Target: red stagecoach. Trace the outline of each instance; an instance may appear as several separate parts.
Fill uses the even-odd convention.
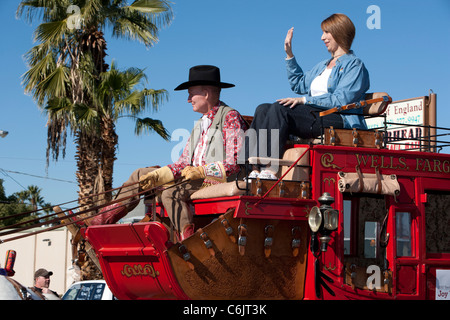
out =
[[[388,135],[390,125],[384,116],[384,128],[366,131],[325,129],[320,141],[292,141],[282,159],[267,159],[280,166],[279,180],[241,180],[202,189],[191,197],[195,215],[196,233],[181,243],[174,241],[164,210],[156,197],[146,203],[147,213],[154,218],[147,222],[87,227],[82,235],[95,250],[104,276],[114,295],[120,299],[438,299],[448,294],[450,266],[450,155],[438,152],[444,145],[432,120],[436,94],[423,98],[428,124],[400,130],[422,130],[411,146],[409,135]],[[367,116],[383,115],[391,100],[387,93],[368,97],[368,101],[341,108],[363,107]],[[390,147],[400,145],[407,140],[409,148]],[[263,160],[259,158],[249,158],[251,164]]]

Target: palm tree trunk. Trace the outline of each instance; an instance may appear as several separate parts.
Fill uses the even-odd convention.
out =
[[[77,162],[77,170],[76,175],[79,186],[79,204],[82,210],[89,209],[96,205],[95,201],[92,197],[95,193],[95,181],[99,168],[99,157],[98,148],[93,147],[99,144],[99,140],[95,135],[91,135],[78,131],[75,135],[75,140],[77,147],[75,158]]]
[[[103,163],[107,162],[103,153],[104,146],[102,130],[103,130],[101,123],[99,128],[92,127],[89,129],[83,126],[77,131],[75,140],[77,147],[76,157],[77,163],[77,170],[76,175],[79,186],[79,203],[81,207],[86,209],[95,206],[103,204],[105,199],[107,201],[111,200],[111,195],[96,196],[104,191],[112,189],[112,166],[115,159],[111,159],[112,163],[107,165],[107,167],[111,166],[111,170],[104,168]],[[99,76],[101,72],[105,71],[108,67],[104,59],[106,55],[106,44],[103,33],[95,28],[93,28],[83,35],[80,41],[80,49],[76,52],[82,54],[90,53],[92,57],[95,67],[93,76],[99,81]],[[77,56],[72,66],[72,89],[73,101],[76,103],[92,103],[92,100],[87,93],[82,90],[81,79],[78,68],[79,56]]]
[[[110,118],[103,118],[101,125],[102,146],[101,161],[101,166],[103,178],[104,186],[105,190],[111,190],[113,187],[113,175],[114,163],[116,159],[116,147],[118,143],[118,137],[115,131],[115,126],[114,121]],[[112,197],[111,191],[105,194],[105,199],[107,202],[111,201]]]

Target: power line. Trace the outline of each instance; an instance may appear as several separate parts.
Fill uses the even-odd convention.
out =
[[[43,158],[34,158],[16,157],[4,156],[0,156],[0,159],[15,160],[27,161],[31,161],[46,162],[47,160]],[[58,162],[61,163],[67,163],[71,164],[72,163],[76,163],[76,161],[72,160],[63,159],[59,159]]]
[[[5,170],[1,169],[0,169],[5,176],[8,177],[18,184],[22,189],[26,190],[27,189],[16,180],[13,178],[8,174],[7,173]]]
[[[7,170],[0,168],[4,175],[8,176],[10,178],[20,185],[21,187],[25,189],[21,184],[14,179],[8,174],[5,172],[11,173],[24,175],[43,179],[56,181],[69,183],[73,184],[77,184],[76,182],[72,181],[54,178],[47,177],[31,174],[22,172]]]

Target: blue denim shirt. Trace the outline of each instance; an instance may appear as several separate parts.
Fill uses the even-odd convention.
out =
[[[365,94],[370,86],[369,74],[362,61],[354,55],[352,51],[336,59],[336,66],[332,69],[330,77],[328,81],[328,93],[318,96],[311,96],[310,87],[312,82],[326,67],[331,59],[325,60],[317,64],[314,68],[305,73],[298,64],[295,58],[286,60],[288,79],[292,90],[297,94],[306,95],[306,104],[310,104],[322,109],[328,109],[341,106],[360,101],[365,99]],[[341,114],[345,128],[349,128],[368,129],[362,114],[362,108],[344,111],[343,113],[354,113],[352,114]]]

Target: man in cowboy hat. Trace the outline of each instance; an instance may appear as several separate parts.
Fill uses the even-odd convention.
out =
[[[233,84],[221,82],[219,68],[208,65],[193,66],[189,72],[189,81],[180,84],[175,90],[188,90],[188,101],[192,106],[194,111],[203,114],[195,125],[188,141],[179,160],[161,168],[152,167],[136,169],[117,194],[127,199],[101,209],[102,213],[91,220],[91,225],[115,223],[137,205],[138,193],[142,190],[152,189],[170,183],[176,179],[183,178],[190,181],[163,191],[161,195],[162,203],[181,241],[194,233],[193,215],[187,202],[192,194],[204,186],[226,182],[240,170],[237,161],[240,148],[243,144],[244,133],[249,126],[237,111],[229,107],[220,100],[221,89],[234,87]],[[139,189],[135,184],[139,181]]]

